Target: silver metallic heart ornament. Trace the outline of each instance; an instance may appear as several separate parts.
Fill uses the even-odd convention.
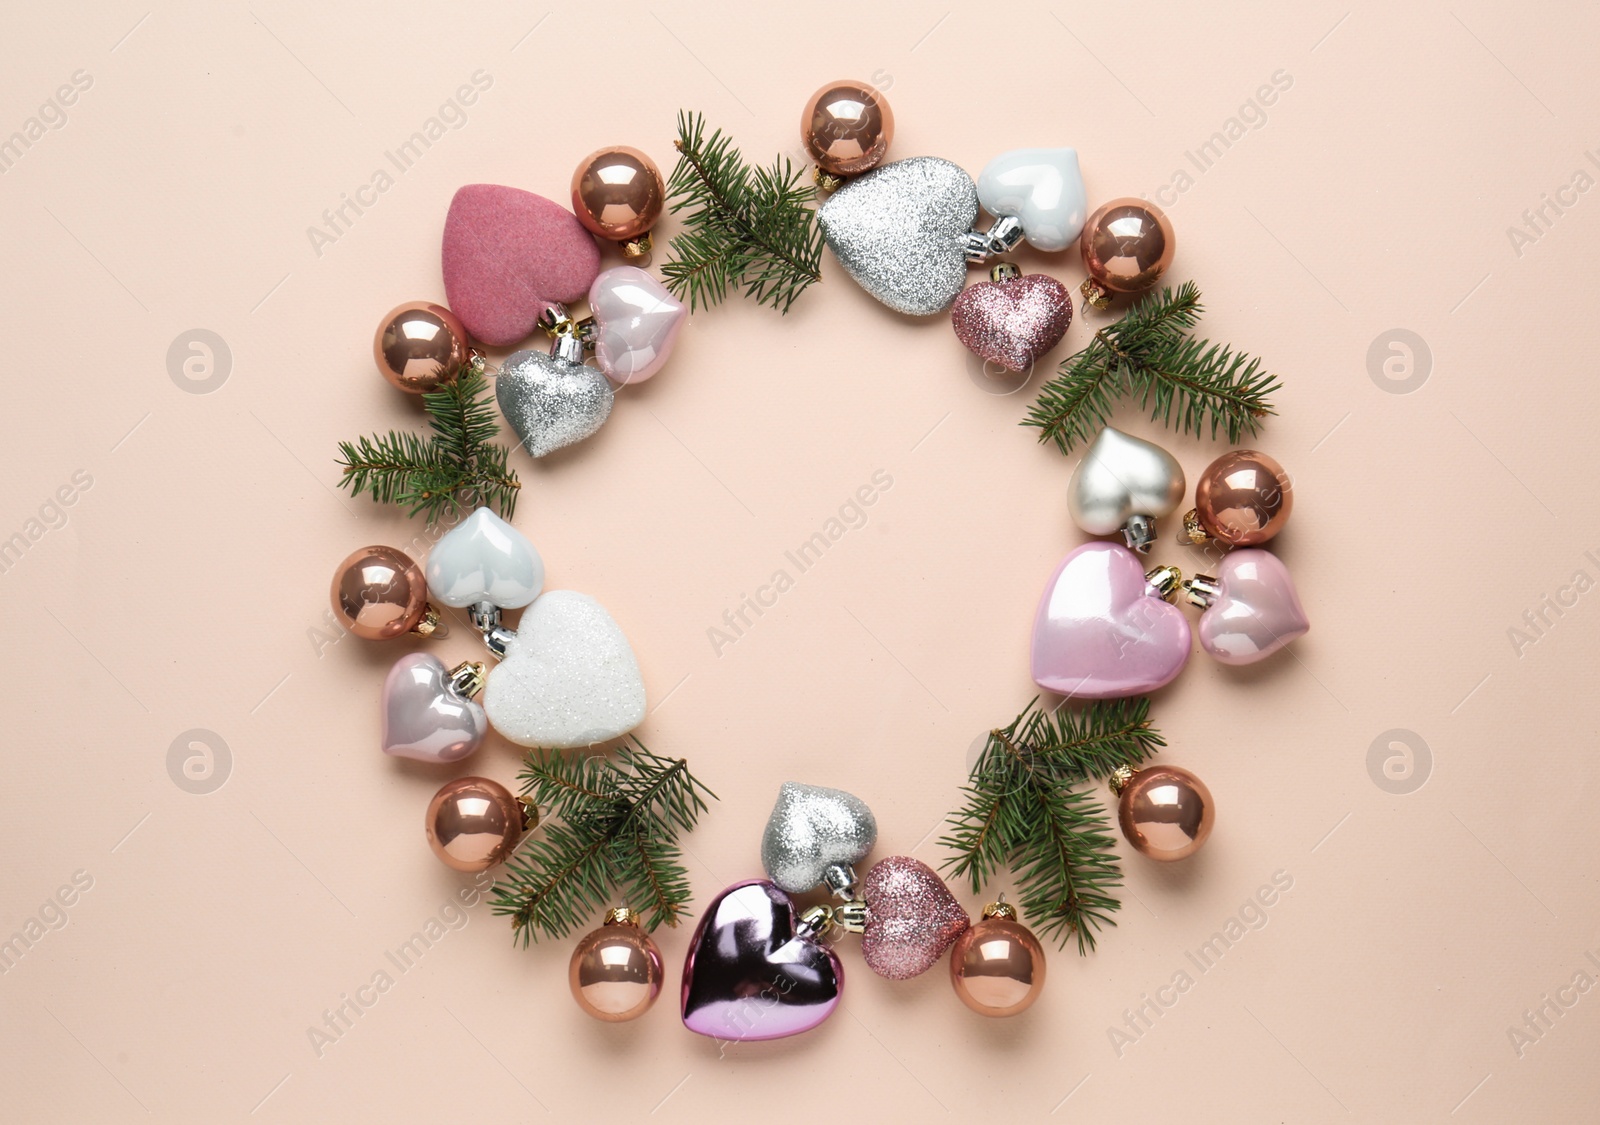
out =
[[[978,213],[977,191],[970,176],[955,163],[936,157],[915,157],[887,164],[846,183],[817,209],[817,218],[828,246],[859,286],[891,308],[915,316],[933,315],[948,309],[967,283],[968,233]]]
[[[501,368],[496,380],[496,395],[500,409],[530,455],[537,458],[593,435],[609,417],[614,401],[614,389],[601,372],[582,363],[582,345],[572,336],[557,337],[555,353],[525,350],[512,354]]]
[[[761,848],[762,863],[770,879],[787,893],[800,894],[826,882],[833,891],[843,893],[856,881],[852,866],[865,858],[876,842],[877,825],[871,810],[856,796],[837,789],[785,782],[764,832]]]
[[[460,608],[486,603],[505,609],[521,608],[532,602],[542,588],[545,569],[541,558],[525,535],[487,508],[479,508],[431,547],[426,566],[426,578],[431,597],[444,605]]]
[[[1129,547],[1145,553],[1155,538],[1154,519],[1171,513],[1183,499],[1186,483],[1182,467],[1170,453],[1158,446],[1108,426],[1101,431],[1076,468],[1068,485],[1068,507],[1074,523],[1091,535],[1109,535],[1121,531]]]
[[[1019,218],[1026,241],[1041,251],[1056,252],[1067,249],[1078,239],[1087,216],[1085,189],[1075,148],[1046,148],[1016,149],[993,158],[980,174],[976,186],[981,206],[992,216]]]

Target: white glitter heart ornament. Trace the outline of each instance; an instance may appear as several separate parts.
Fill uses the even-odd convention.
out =
[[[945,311],[962,291],[967,281],[967,235],[978,213],[977,191],[970,176],[955,163],[935,157],[915,157],[887,164],[846,183],[817,209],[817,218],[828,246],[859,286],[891,308],[910,315],[927,316]]]
[[[533,350],[518,351],[508,358],[496,377],[496,395],[500,409],[530,455],[537,458],[584,439],[595,433],[607,419],[614,403],[614,389],[601,372],[581,363],[581,347],[570,337],[562,337],[556,344],[577,347],[576,358],[566,354],[551,354]]]
[[[563,749],[583,747],[620,737],[644,719],[646,699],[639,667],[627,638],[608,612],[591,596],[564,590],[544,593],[525,612],[500,664],[491,671],[482,701],[492,726],[509,740],[521,745]]]

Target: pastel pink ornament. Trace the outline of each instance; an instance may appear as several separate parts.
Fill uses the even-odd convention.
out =
[[[1201,647],[1222,663],[1243,666],[1263,659],[1309,631],[1309,623],[1286,566],[1274,555],[1261,549],[1234,549],[1223,558],[1215,578],[1199,574],[1184,584],[1185,595],[1192,603],[1206,608],[1200,619],[1198,634]]]
[[[382,750],[389,755],[438,764],[457,762],[476,751],[489,729],[485,709],[471,698],[483,687],[485,672],[483,663],[465,663],[450,671],[433,655],[414,653],[402,657],[391,669],[385,681],[382,696]]]
[[[607,377],[620,384],[640,382],[652,377],[667,361],[687,313],[687,308],[650,274],[634,266],[619,266],[600,273],[589,290],[588,300],[595,323],[594,354],[598,366]]]
[[[868,908],[868,920],[862,936],[861,951],[867,966],[879,975],[892,980],[908,980],[930,969],[970,925],[969,917],[938,874],[927,865],[909,856],[891,856],[874,864],[863,881],[861,895]]]
[[[1121,698],[1153,691],[1173,681],[1190,657],[1191,629],[1182,612],[1162,599],[1165,591],[1151,583],[1137,555],[1119,544],[1092,541],[1071,551],[1057,567],[1038,605],[1033,632],[1031,665],[1034,682],[1048,691],[1083,699]],[[1163,567],[1162,582],[1175,586],[1175,572]]]
[[[585,296],[599,271],[600,251],[594,238],[568,209],[533,193],[500,185],[470,184],[457,190],[445,221],[441,260],[447,303],[473,338],[489,346],[511,346],[530,336],[540,316],[551,304],[571,302]]]
[[[1062,340],[1072,320],[1071,294],[1060,282],[1046,275],[1019,276],[1016,266],[999,262],[992,271],[993,280],[972,285],[961,292],[951,309],[952,324],[959,341],[977,356],[1013,372],[1022,372]]]

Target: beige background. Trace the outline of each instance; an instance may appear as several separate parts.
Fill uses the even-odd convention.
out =
[[[0,936],[22,928],[76,872],[93,885],[0,980],[0,1080],[10,1121],[562,1120],[595,1113],[705,1121],[792,1115],[1104,1120],[1133,1108],[1141,1118],[1261,1122],[1591,1120],[1600,993],[1583,995],[1520,1057],[1508,1034],[1600,950],[1593,701],[1599,595],[1562,587],[1599,578],[1591,329],[1600,196],[1566,191],[1600,141],[1592,53],[1600,18],[1581,4],[1214,6],[1192,9],[699,5],[427,8],[260,1],[252,6],[97,4],[70,16],[42,4],[8,12],[0,136],[20,127],[79,69],[93,84],[0,179],[8,377],[0,536],[22,531],[63,485],[75,502],[0,580],[7,629]],[[1290,656],[1241,673],[1200,657],[1154,705],[1173,760],[1203,773],[1222,811],[1207,851],[1175,871],[1130,862],[1125,909],[1094,957],[1053,954],[1045,998],[1022,1019],[986,1023],[960,1008],[940,970],[904,986],[876,980],[849,949],[846,1008],[814,1035],[724,1050],[681,1029],[670,994],[637,1025],[607,1028],[582,1017],[566,993],[567,941],[522,952],[481,905],[319,1058],[306,1035],[463,885],[426,852],[420,814],[440,775],[378,754],[376,692],[399,648],[321,640],[331,566],[356,545],[413,542],[421,526],[335,491],[335,441],[419,418],[375,376],[367,349],[378,314],[406,298],[441,298],[437,240],[449,196],[463,181],[505,182],[561,198],[576,160],[602,143],[636,143],[668,165],[675,109],[700,108],[757,156],[794,149],[800,104],[826,78],[864,76],[887,87],[899,123],[894,155],[940,154],[973,169],[1013,146],[1077,145],[1092,199],[1154,192],[1278,70],[1293,81],[1256,127],[1170,203],[1180,246],[1175,276],[1203,284],[1207,333],[1261,354],[1285,379],[1280,413],[1260,440],[1296,477],[1297,512],[1280,542],[1315,625]],[[757,870],[756,843],[778,783],[789,778],[849,788],[870,802],[883,825],[879,851],[940,859],[935,839],[977,736],[1026,704],[1029,619],[1043,579],[1079,535],[1064,515],[1068,460],[1015,426],[1032,394],[984,394],[947,326],[896,320],[849,283],[833,262],[788,319],[739,303],[694,317],[667,372],[622,399],[603,433],[571,454],[529,465],[518,523],[545,554],[551,583],[596,594],[632,637],[655,709],[639,733],[656,750],[687,755],[723,799],[689,842],[697,902]],[[720,656],[706,632],[879,469],[895,482],[857,529]],[[481,67],[494,83],[453,130],[319,256],[305,233]],[[196,327],[222,336],[233,358],[220,387],[198,395],[168,376],[168,347]],[[1279,871],[1293,888],[1208,974],[1185,959]],[[1395,327],[1426,340],[1409,394],[1372,375],[1368,349]],[[1120,1054],[1107,1031],[1187,967],[1195,985]],[[1193,476],[1221,449],[1124,414],[1120,424],[1172,447]],[[225,743],[198,794],[176,784],[196,727]],[[1559,189],[1571,204],[1518,253],[1506,231]],[[1507,633],[1549,595],[1576,602],[1520,652]],[[467,765],[509,781],[517,758],[499,742]],[[660,934],[674,988],[688,934]],[[1165,540],[1154,557],[1192,568],[1195,558]],[[436,651],[459,660],[476,648],[459,633]],[[1074,285],[1076,265],[1032,259]],[[1392,729],[1429,750],[1406,761]]]

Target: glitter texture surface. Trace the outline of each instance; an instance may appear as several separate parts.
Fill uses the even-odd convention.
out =
[[[499,408],[530,454],[537,458],[593,435],[607,419],[615,401],[612,386],[600,371],[535,350],[525,350],[512,354],[501,368],[495,384]]]
[[[933,315],[948,309],[966,284],[967,272],[964,237],[977,216],[978,198],[972,178],[955,163],[935,157],[916,157],[890,163],[845,184],[816,210],[828,246],[852,277],[868,292],[894,310],[916,316]]]
[[[633,651],[618,625],[594,598],[574,591],[553,591],[540,596],[523,615],[503,661],[489,674],[483,702],[491,724],[510,741],[526,746],[577,748],[616,738],[634,728],[644,718],[646,698],[642,679]]]
[[[781,786],[779,797],[766,827],[761,846],[762,863],[770,879],[788,894],[802,893],[820,884],[828,867],[835,865],[852,866],[865,858],[876,842],[877,826],[872,812],[858,797],[840,790],[788,782]]]
[[[934,870],[912,857],[891,856],[874,865],[863,881],[862,894],[868,906],[869,920],[862,938],[862,954],[868,966],[877,974],[891,980],[907,980],[929,970],[970,924],[967,914]]]
[[[1036,274],[1001,281],[982,282],[969,287],[957,297],[951,314],[954,330],[963,345],[979,357],[1013,372],[1024,372],[1039,358],[1062,340],[1072,319],[1071,293],[1053,277]]]

